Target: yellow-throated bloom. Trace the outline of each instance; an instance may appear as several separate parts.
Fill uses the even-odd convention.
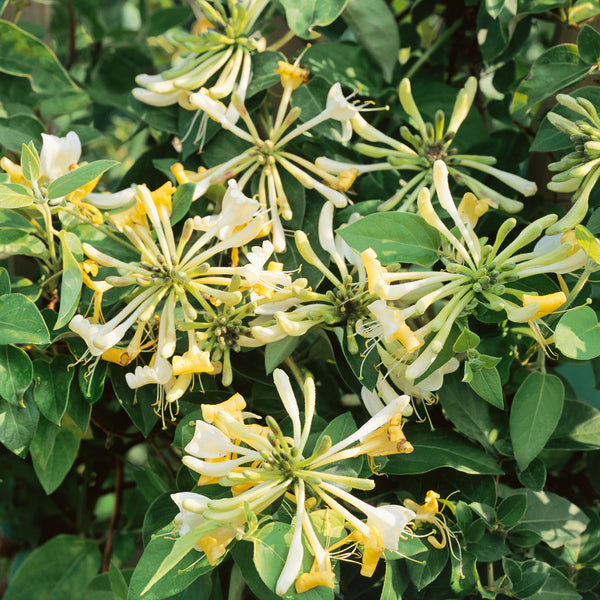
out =
[[[274,373],[275,384],[292,424],[292,437],[285,436],[273,418],[267,417],[265,426],[247,423],[243,399],[238,395],[219,405],[202,405],[204,420],[197,421],[194,436],[185,449],[184,464],[201,475],[200,483],[212,483],[218,478],[220,484],[232,487],[233,497],[213,500],[175,498],[182,511],[176,520],[181,528],[210,521],[214,528],[229,528],[229,540],[242,529],[249,515],[262,513],[284,496],[295,505],[292,526],[293,533],[285,563],[277,581],[276,592],[283,596],[293,584],[299,593],[319,585],[334,587],[331,548],[325,548],[319,540],[312,512],[324,507],[334,512],[351,532],[336,544],[355,548],[357,542],[363,546],[362,573],[370,576],[385,549],[397,551],[399,539],[407,534],[414,512],[400,505],[371,506],[347,490],[370,490],[375,486],[372,480],[359,477],[344,461],[361,456],[369,457],[411,452],[412,448],[402,432],[402,418],[409,401],[407,396],[397,397],[354,433],[336,443],[323,434],[313,450],[307,451],[312,420],[315,412],[315,385],[310,377],[304,383],[304,424],[289,378],[278,368]],[[302,557],[307,550],[314,558],[310,572],[301,573]],[[221,543],[215,553],[219,557],[227,544]],[[213,547],[201,548],[209,553]]]

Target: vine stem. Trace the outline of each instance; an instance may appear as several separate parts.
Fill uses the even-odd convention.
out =
[[[406,78],[410,79],[421,67],[438,48],[441,45],[462,25],[462,19],[458,19],[440,36],[412,66],[405,75]]]

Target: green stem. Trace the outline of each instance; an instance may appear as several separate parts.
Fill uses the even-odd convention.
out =
[[[439,47],[462,25],[462,19],[458,19],[442,34],[412,66],[405,75],[406,78],[410,79]]]

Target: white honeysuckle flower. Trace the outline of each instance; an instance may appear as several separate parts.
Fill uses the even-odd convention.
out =
[[[282,402],[292,422],[293,428],[294,445],[298,448],[300,444],[301,432],[300,418],[298,405],[288,376],[282,369],[275,369],[273,373],[274,382]]]
[[[367,516],[367,525],[371,528],[375,528],[380,534],[383,542],[387,550],[396,551],[398,550],[399,539],[409,535],[407,527],[415,518],[415,512],[400,505],[379,505],[379,506],[365,508],[364,512]]]
[[[183,464],[199,474],[209,477],[224,477],[234,469],[244,464],[252,462],[261,458],[259,452],[249,452],[240,458],[216,462],[212,462],[187,455],[182,458]]]
[[[81,156],[81,143],[78,136],[74,131],[69,131],[65,137],[60,137],[42,133],[42,138],[43,142],[40,157],[40,172],[42,176],[46,176],[49,181],[53,181],[59,177],[68,173],[73,166],[77,164]]]
[[[378,393],[374,390],[370,390],[366,387],[362,385],[361,392],[361,398],[364,405],[368,413],[372,416],[376,414],[386,406],[382,401]]]
[[[164,385],[168,384],[172,377],[172,370],[171,363],[166,359],[157,354],[153,365],[137,366],[134,373],[125,373],[127,383],[130,388],[135,389],[142,386],[151,384]]]
[[[210,499],[206,496],[191,492],[180,492],[171,494],[171,498],[180,511],[173,520],[178,527],[178,535],[183,536],[190,531],[203,524],[206,520],[201,514],[200,509],[206,507]],[[189,506],[191,503],[196,510],[192,511],[184,507],[184,503]]]
[[[112,193],[98,193],[90,192],[86,197],[86,201],[101,210],[112,210],[127,207],[132,204],[135,198],[137,185],[133,184],[128,188]]]
[[[69,329],[83,338],[87,345],[90,352],[93,356],[100,356],[104,350],[96,348],[93,342],[95,338],[101,330],[102,325],[96,323],[92,323],[82,315],[78,314],[72,318],[69,324]]]
[[[249,222],[256,215],[260,208],[259,203],[255,200],[244,195],[235,180],[229,179],[227,189],[223,198],[221,211],[218,214],[211,217],[194,217],[194,227],[198,230],[207,232],[215,233],[220,240],[227,240],[233,233],[234,229]]]
[[[418,382],[418,386],[420,389],[429,392],[434,392],[442,388],[444,375],[454,372],[458,369],[460,363],[454,356],[443,365],[432,373],[427,377]]]
[[[212,459],[224,457],[232,453],[236,453],[243,449],[236,445],[231,443],[229,438],[220,430],[217,427],[197,419],[193,438],[184,448],[185,452],[197,458],[204,459]]]
[[[351,119],[359,113],[359,109],[346,98],[343,94],[340,83],[338,82],[331,87],[328,93],[325,110],[330,118],[340,121],[347,121]]]
[[[295,517],[294,530],[287,557],[284,566],[276,583],[275,590],[278,595],[284,595],[296,579],[301,567],[304,554],[304,547],[302,542],[303,526],[303,521],[305,509],[305,486],[304,481],[300,479],[296,487],[296,496],[297,512]]]

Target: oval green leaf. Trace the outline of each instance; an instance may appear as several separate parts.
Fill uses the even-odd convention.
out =
[[[540,452],[543,448],[558,424],[563,409],[564,389],[562,382],[557,376],[540,373],[531,373],[521,385],[514,398],[510,413],[510,434],[516,459],[520,470],[523,471]]]

